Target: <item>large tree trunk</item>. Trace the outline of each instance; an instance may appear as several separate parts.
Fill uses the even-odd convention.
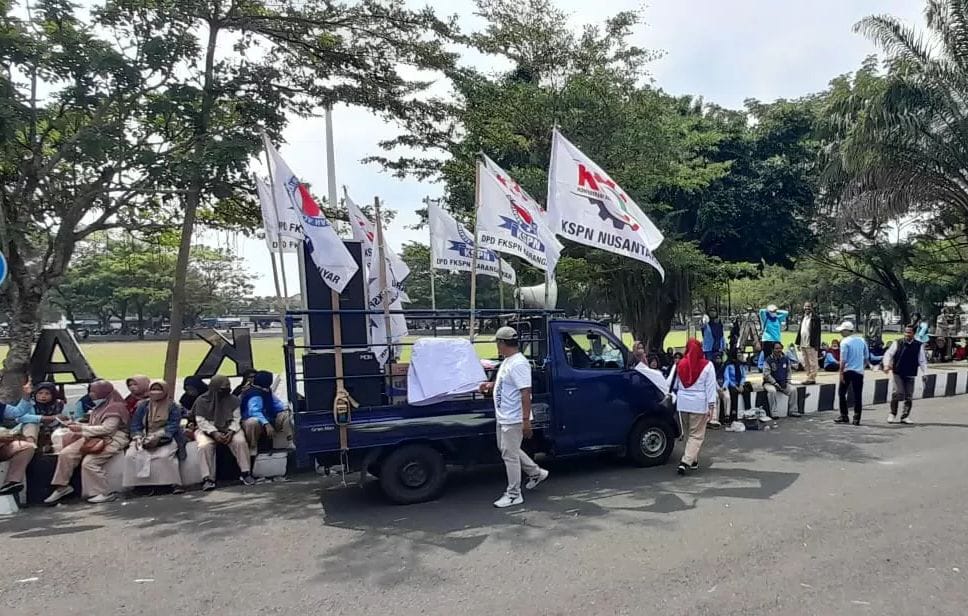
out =
[[[167,343],[164,378],[167,383],[177,383],[178,361],[185,308],[185,286],[192,242],[192,237],[200,195],[200,188],[196,188],[186,197],[185,216],[176,264],[174,282],[171,301],[170,329]]]
[[[40,306],[46,289],[42,283],[43,278],[30,274],[18,251],[12,244],[8,258],[9,280],[6,286],[6,292],[10,308],[10,332],[9,348],[3,363],[2,378],[0,382],[0,400],[10,403],[15,403],[20,399],[22,386],[30,372],[30,360],[32,353],[35,334],[39,320]]]
[[[185,214],[175,272],[175,278],[171,302],[171,326],[167,344],[164,377],[168,383],[177,383],[178,360],[185,307],[185,287],[195,221],[204,183],[204,157],[210,140],[209,131],[210,118],[214,108],[215,96],[213,89],[215,54],[220,24],[214,20],[208,23],[209,27],[202,92],[202,102],[195,128],[196,142],[194,151],[199,161],[185,200]]]
[[[144,340],[144,306],[140,304],[136,308],[137,319],[138,327],[138,336],[139,340]]]

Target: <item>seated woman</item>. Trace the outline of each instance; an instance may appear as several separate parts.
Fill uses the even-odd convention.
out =
[[[81,464],[82,479],[89,492],[88,503],[102,503],[115,500],[116,496],[109,488],[104,467],[111,458],[126,447],[129,441],[127,426],[130,417],[124,400],[109,381],[98,380],[91,384],[91,394],[94,404],[86,424],[71,422],[66,425],[73,434],[65,440],[65,445],[58,456],[57,464],[51,484],[53,491],[44,502],[49,505],[55,504],[75,491],[69,484],[74,471]]]
[[[139,403],[148,399],[148,388],[150,385],[150,378],[144,375],[135,375],[126,379],[126,386],[130,393],[123,399],[129,412],[129,416],[134,414],[135,408]]]
[[[16,494],[23,490],[26,469],[38,447],[47,448],[50,444],[50,435],[55,427],[68,419],[64,414],[64,406],[54,383],[44,382],[33,388],[29,382],[22,388],[23,398],[17,406],[4,405],[1,412],[4,427],[10,428],[21,425],[20,434],[7,434],[0,437],[0,461],[9,461],[6,481],[0,488],[0,495]]]
[[[178,456],[178,445],[176,439],[180,430],[181,408],[173,399],[167,383],[159,380],[151,383],[147,391],[149,399],[138,404],[131,422],[130,433],[132,442],[125,455],[125,464],[122,485],[126,488],[148,486],[169,486],[173,493],[182,493]],[[148,476],[141,473],[144,455],[148,455]]]
[[[69,413],[68,413],[71,420],[78,421],[84,421],[86,418],[88,413],[93,407],[93,401],[91,397],[90,383],[87,388],[87,393],[76,401],[70,408]]]
[[[251,452],[257,452],[259,439],[263,434],[272,440],[277,430],[286,436],[288,442],[292,443],[292,432],[291,413],[287,405],[274,395],[271,390],[273,378],[272,373],[265,371],[259,371],[253,377],[251,386],[244,392],[241,398],[241,408],[242,426]]]
[[[189,376],[184,379],[183,386],[184,392],[178,402],[186,412],[190,412],[193,407],[196,400],[209,389],[203,378],[196,376]]]
[[[216,463],[215,455],[216,443],[227,446],[235,458],[241,472],[240,480],[245,485],[253,485],[255,481],[251,473],[251,464],[250,451],[242,431],[239,399],[231,393],[231,384],[226,376],[217,374],[212,377],[207,392],[198,397],[192,409],[197,425],[195,440],[199,448],[199,462],[203,479],[202,488],[206,492],[215,489]]]
[[[752,408],[751,398],[752,386],[747,380],[747,370],[744,364],[739,361],[738,354],[733,353],[724,370],[724,385],[729,394],[730,402],[730,414],[728,420],[729,425],[738,420],[738,412],[739,408],[738,403],[740,396],[742,396],[745,408],[747,410]]]
[[[823,370],[827,372],[839,372],[840,366],[840,357],[839,340],[835,339],[830,344],[823,356]]]

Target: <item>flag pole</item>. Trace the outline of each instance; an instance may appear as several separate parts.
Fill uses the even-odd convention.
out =
[[[478,239],[477,210],[479,206],[480,198],[480,161],[476,161],[475,176],[474,217],[473,250],[471,267],[470,304],[469,331],[469,339],[473,345],[475,335],[476,299],[476,280],[478,256]]]
[[[501,310],[504,310],[505,306],[504,295],[503,270],[503,259],[498,258],[498,276],[499,298],[499,305]]]
[[[376,220],[377,241],[378,251],[379,265],[379,280],[382,303],[385,332],[386,336],[387,353],[388,363],[393,361],[392,333],[391,328],[391,319],[389,309],[388,277],[386,260],[385,256],[385,242],[381,217],[379,197],[374,197],[374,208]]]
[[[336,184],[334,143],[331,105],[326,105],[324,114],[325,128],[325,141],[327,164],[328,196],[329,206],[335,210],[338,199],[337,185]],[[341,337],[340,294],[331,288],[331,297],[332,319],[334,334],[334,348],[337,377],[342,379],[342,352]],[[359,273],[365,277],[364,267],[360,267]],[[342,388],[342,380],[338,384],[338,388]]]
[[[430,266],[429,275],[430,279],[431,307],[433,311],[436,311],[435,282],[435,273],[433,249],[433,235],[432,226],[428,221]],[[430,197],[425,197],[424,202],[429,208],[430,201]]]
[[[280,321],[282,335],[285,336],[284,318],[287,307],[287,303],[281,296],[280,292],[279,277],[275,257],[273,252],[270,248],[270,257],[272,265],[273,275],[274,281],[280,313],[279,317]],[[270,194],[272,204],[278,220],[279,210],[276,196],[274,175],[272,169],[271,159],[267,148],[265,150],[266,166],[268,171]],[[276,231],[278,244],[281,252],[281,239],[278,234],[278,224]],[[280,251],[279,258],[283,268],[283,277],[285,264]],[[264,130],[263,132],[264,142],[268,140]]]

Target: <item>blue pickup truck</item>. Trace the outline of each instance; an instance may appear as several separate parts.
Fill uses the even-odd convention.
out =
[[[620,454],[643,468],[667,463],[681,430],[674,411],[663,403],[664,396],[645,376],[629,367],[629,351],[607,327],[597,322],[560,319],[549,313],[501,320],[519,330],[522,351],[533,365],[533,437],[524,444],[529,453],[561,457],[606,452]],[[447,467],[501,462],[495,442],[496,427],[492,399],[475,393],[427,406],[412,406],[400,395],[402,370],[395,377],[380,378],[374,383],[386,385],[377,404],[355,408],[349,417],[333,412],[331,397],[313,394],[306,378],[305,395],[298,391],[295,341],[290,334],[286,349],[290,399],[294,400],[297,464],[302,467],[339,467],[348,472],[364,471],[378,478],[385,496],[394,503],[409,504],[435,499],[445,488]],[[355,398],[361,397],[364,379],[348,377],[345,384]]]

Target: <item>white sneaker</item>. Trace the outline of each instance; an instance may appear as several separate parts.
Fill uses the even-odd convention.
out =
[[[109,493],[107,494],[101,494],[93,496],[87,500],[88,503],[95,504],[99,504],[116,501],[117,495],[114,493]]]
[[[887,423],[891,424],[899,422],[898,421],[896,414],[891,413],[893,414],[889,414],[887,421]]]
[[[70,495],[74,492],[74,488],[70,486],[63,486],[55,489],[44,501],[45,504],[51,505],[55,504],[65,497]]]
[[[909,417],[905,417],[900,420],[901,423],[906,424],[913,425],[915,422]]]
[[[493,503],[494,507],[499,508],[506,508],[511,506],[523,504],[524,500],[522,496],[512,497],[505,493],[503,496]]]
[[[549,477],[550,472],[544,469],[540,469],[538,474],[534,476],[529,477],[525,485],[525,489],[531,490],[535,489],[538,485]]]

